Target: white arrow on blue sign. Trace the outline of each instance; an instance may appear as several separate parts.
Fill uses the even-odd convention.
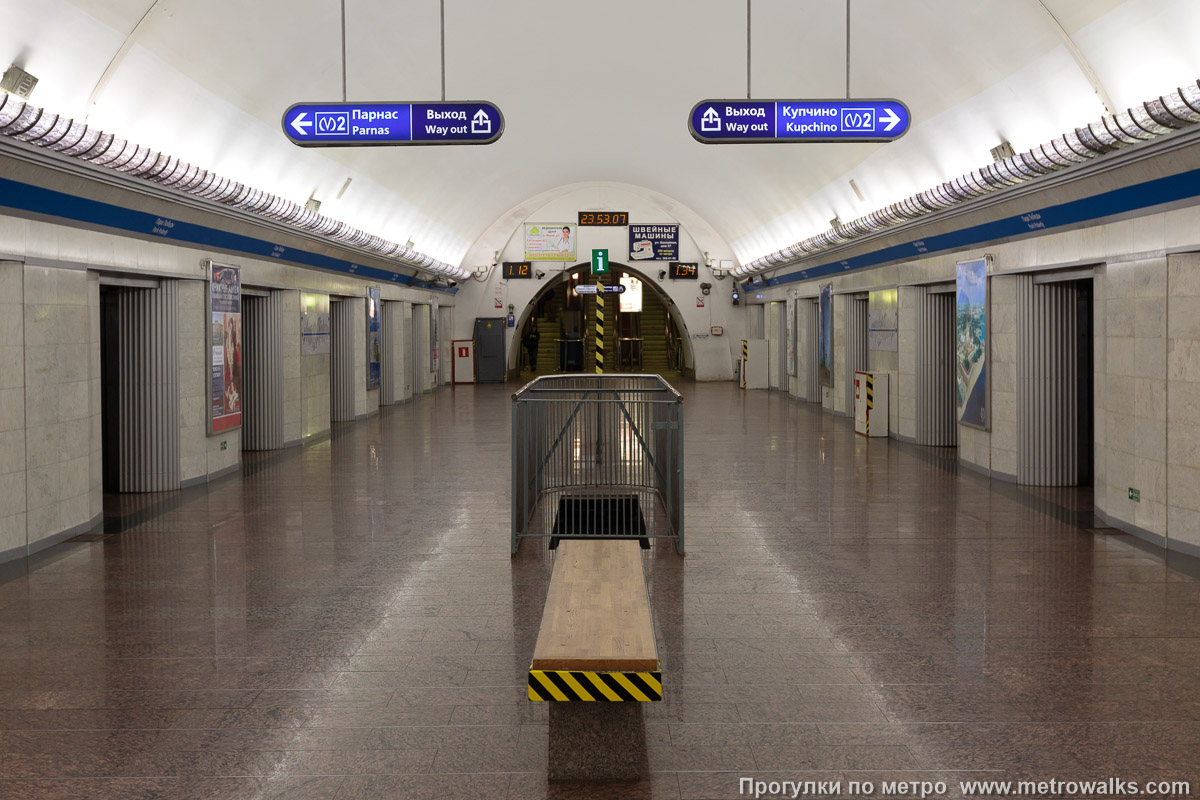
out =
[[[303,103],[295,104],[286,110],[282,119],[282,130],[294,144],[306,147],[421,145],[491,144],[503,134],[504,118],[497,105],[482,101],[442,102]]]
[[[707,144],[793,142],[889,142],[905,134],[910,127],[911,117],[906,104],[894,99],[811,100],[706,100],[695,105],[689,117],[689,132],[699,141]]]

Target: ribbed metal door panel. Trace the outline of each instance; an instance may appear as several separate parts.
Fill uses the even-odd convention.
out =
[[[393,301],[381,301],[380,317],[381,329],[381,372],[380,405],[391,405],[400,401],[396,387],[397,367],[397,355],[393,339],[400,319],[399,304]]]
[[[245,398],[242,433],[242,446],[244,450],[267,450],[282,449],[284,445],[283,409],[284,405],[282,328],[283,324],[283,292],[273,292],[266,296],[243,295],[243,381]]]
[[[1032,276],[1022,275],[1017,277],[1017,480],[1020,484],[1044,486],[1069,486],[1078,484],[1078,437],[1076,328],[1077,324],[1076,286],[1072,283],[1034,283]]]
[[[354,365],[353,352],[354,332],[352,328],[354,317],[349,300],[331,302],[331,329],[332,333],[331,350],[330,409],[331,421],[338,422],[353,421],[355,417],[354,406]]]
[[[847,299],[846,307],[847,311],[846,318],[845,340],[846,344],[846,373],[845,377],[846,407],[848,413],[853,414],[853,394],[854,372],[869,371],[867,351],[868,341],[867,325],[868,299],[853,297]]]
[[[955,317],[955,297],[953,293],[930,293],[927,287],[915,287],[915,409],[916,423],[915,440],[917,444],[932,446],[957,446],[956,410],[954,401],[955,383],[954,361]]]
[[[157,288],[126,290],[119,294],[118,311],[121,334],[119,360],[120,423],[119,430],[120,453],[119,490],[123,492],[153,492],[177,490],[180,483],[180,452],[177,305],[178,287],[176,282],[164,279]]]
[[[809,403],[821,402],[821,391],[818,366],[819,356],[819,302],[815,299],[798,299],[798,329],[803,332],[798,335],[798,354],[801,397]]]

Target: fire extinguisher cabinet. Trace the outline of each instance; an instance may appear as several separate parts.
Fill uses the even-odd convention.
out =
[[[888,437],[889,375],[885,372],[854,372],[854,409],[855,431],[869,437]]]

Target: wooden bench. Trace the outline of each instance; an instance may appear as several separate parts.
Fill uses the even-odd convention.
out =
[[[640,778],[645,765],[645,737],[641,702],[662,700],[662,684],[639,542],[630,540],[565,540],[559,545],[535,650],[529,671],[528,696],[531,701],[549,701],[549,777],[553,780]]]

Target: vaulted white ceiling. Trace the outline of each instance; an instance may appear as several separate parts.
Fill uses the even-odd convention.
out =
[[[341,100],[340,4],[334,0],[0,0],[0,61],[20,63],[40,80],[30,102],[87,120],[117,134],[302,203],[314,192],[328,214],[455,264],[493,220],[530,197],[566,184],[606,180],[639,185],[675,198],[702,214],[745,262],[824,229],[835,214],[848,219],[988,162],[988,149],[1006,138],[1019,150],[1101,117],[1104,107],[1039,0],[851,0],[851,92],[858,97],[898,97],[910,107],[915,127],[895,144],[706,146],[693,141],[686,128],[687,112],[700,99],[746,96],[746,4],[740,0],[607,0],[603,3],[526,0],[446,0],[446,98],[489,100],[499,105],[507,118],[504,136],[494,146],[303,150],[288,143],[280,129],[280,115],[292,102]],[[1200,3],[1195,0],[1044,0],[1117,108],[1123,109],[1200,76]],[[439,0],[346,0],[348,98],[378,100],[439,99]],[[752,90],[755,97],[842,97],[845,85],[845,0],[753,0]],[[354,181],[341,200],[334,199],[348,176]],[[853,178],[865,197],[860,201],[847,182]]]

